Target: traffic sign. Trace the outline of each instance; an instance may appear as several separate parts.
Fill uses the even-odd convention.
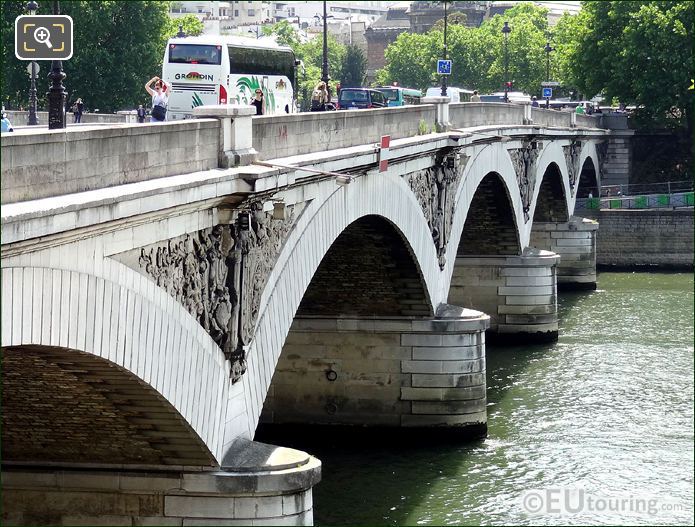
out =
[[[437,73],[441,75],[450,75],[452,70],[452,60],[446,60],[440,59],[437,63]]]
[[[543,95],[542,96],[549,99],[552,98],[552,88],[546,87],[544,87],[542,91]]]
[[[560,86],[560,82],[556,81],[544,81],[546,82],[542,82],[541,85],[543,87],[556,87]]]

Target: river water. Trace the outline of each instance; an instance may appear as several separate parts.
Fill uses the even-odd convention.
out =
[[[487,347],[488,415],[489,434],[485,440],[462,445],[416,446],[384,445],[380,446],[315,444],[305,447],[323,461],[323,480],[314,490],[315,524],[456,525],[462,524],[573,525],[693,525],[693,274],[654,274],[602,273],[597,292],[560,295],[560,339],[554,344],[504,348]]]

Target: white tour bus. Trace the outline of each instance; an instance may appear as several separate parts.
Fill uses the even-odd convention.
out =
[[[169,39],[164,56],[162,77],[171,88],[168,105],[167,120],[190,118],[194,107],[205,105],[230,104],[250,104],[258,87],[265,93],[266,114],[291,113],[296,112],[296,62],[294,54],[289,47],[280,46],[274,42],[266,42],[250,38],[213,35],[209,36],[174,38]]]

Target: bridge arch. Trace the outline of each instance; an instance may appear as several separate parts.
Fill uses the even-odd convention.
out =
[[[206,446],[174,407],[153,388],[130,372],[101,357],[88,353],[59,347],[24,346],[3,347],[3,383],[4,391],[2,419],[2,459],[13,461],[156,465],[215,465],[214,458]]]
[[[566,191],[565,179],[562,174],[560,168],[556,162],[550,162],[542,173],[538,172],[541,177],[539,182],[535,200],[535,204],[531,216],[533,222],[565,222],[569,220],[569,206]]]
[[[591,156],[586,156],[581,166],[581,170],[578,179],[576,195],[577,198],[587,198],[591,192],[593,197],[599,197],[600,190],[599,183],[599,175],[593,160]]]
[[[518,233],[519,248],[523,249],[529,240],[524,228],[524,219],[518,182],[511,160],[503,143],[494,143],[482,147],[471,156],[467,163],[462,179],[462,183],[456,191],[455,210],[444,271],[446,279],[441,281],[441,293],[446,299],[449,294],[449,289],[458,253],[463,241],[463,232],[471,209],[471,205],[481,184],[485,180],[484,190],[487,185],[494,185],[498,191],[503,189],[511,211],[511,217]],[[509,225],[509,219],[505,212],[505,220],[500,222],[500,225]]]
[[[172,297],[162,306],[135,290],[103,278],[81,272],[37,267],[11,267],[2,269],[3,312],[2,331],[2,348],[20,369],[29,359],[43,363],[58,375],[70,380],[71,389],[90,391],[90,397],[103,401],[103,396],[80,372],[109,371],[114,379],[132,396],[146,402],[155,419],[161,416],[167,423],[176,421],[177,425],[165,426],[159,434],[155,428],[150,435],[150,444],[159,444],[162,464],[216,466],[222,458],[224,425],[227,406],[229,367],[215,343],[193,319],[184,321],[170,314],[178,310]],[[64,369],[63,364],[80,364],[79,370]],[[166,437],[165,430],[178,437]],[[126,408],[113,404],[111,408]],[[190,457],[182,457],[186,451]]]
[[[463,231],[458,245],[457,256],[494,255],[521,255],[521,250],[518,227],[516,223],[511,197],[502,177],[496,172],[490,172],[481,180],[470,203],[463,227]]]
[[[284,245],[263,292],[254,338],[250,345],[247,360],[247,372],[242,378],[248,411],[248,433],[253,435],[284,343],[296,313],[309,288],[315,274],[321,279],[320,265],[332,247],[345,231],[347,237],[356,236],[349,227],[362,229],[379,225],[383,232],[390,230],[389,239],[393,242],[400,238],[403,245],[397,251],[404,259],[406,252],[413,258],[409,279],[419,276],[421,293],[418,302],[420,313],[432,313],[437,305],[445,300],[438,296],[439,264],[431,233],[419,203],[405,181],[398,176],[384,175],[380,177],[359,177],[347,187],[338,187],[332,179],[322,182],[318,187],[318,194],[301,215]]]

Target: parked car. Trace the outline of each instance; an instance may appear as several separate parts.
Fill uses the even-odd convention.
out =
[[[377,90],[369,88],[342,88],[338,100],[338,109],[342,110],[374,108],[382,108],[387,106],[387,102],[383,94]]]

